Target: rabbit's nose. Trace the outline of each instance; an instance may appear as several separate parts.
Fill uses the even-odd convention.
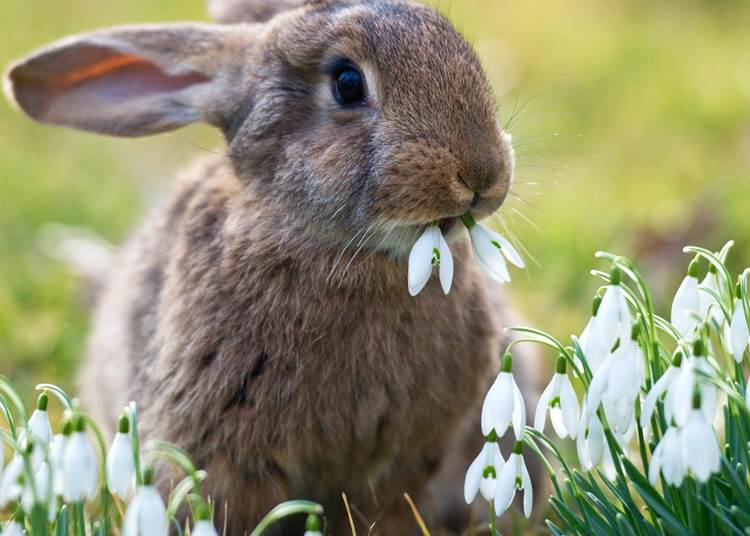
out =
[[[477,158],[474,158],[463,166],[459,173],[458,178],[462,182],[472,191],[480,194],[485,192],[502,179],[503,166],[500,155],[490,153]]]

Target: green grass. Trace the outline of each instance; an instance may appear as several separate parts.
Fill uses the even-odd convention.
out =
[[[717,249],[725,239],[736,238],[741,253],[750,247],[750,55],[746,28],[750,27],[750,4],[742,1],[605,2],[594,0],[531,2],[472,0],[435,2],[477,46],[497,89],[502,119],[510,120],[518,151],[517,193],[525,200],[512,199],[503,211],[505,220],[538,263],[523,274],[517,272],[511,289],[529,324],[543,326],[555,334],[579,330],[594,286],[584,274],[598,248],[624,252],[657,278],[649,282],[658,292],[671,291],[678,282],[666,269],[680,254],[681,243],[699,243]],[[51,221],[90,227],[113,242],[122,242],[147,207],[165,191],[174,172],[199,150],[192,143],[211,148],[220,138],[207,127],[195,127],[149,140],[116,140],[36,125],[2,103],[0,112],[0,373],[9,375],[22,392],[41,378],[72,388],[88,325],[88,314],[76,281],[63,266],[41,256],[34,241],[41,225]],[[205,18],[202,2],[132,0],[113,4],[76,0],[4,0],[0,5],[1,65],[57,37],[110,24]]]

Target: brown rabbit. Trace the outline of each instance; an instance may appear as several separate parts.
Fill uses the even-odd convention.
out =
[[[212,11],[224,23],[268,18],[268,22],[221,25],[185,23],[118,27],[61,40],[11,65],[6,81],[7,92],[23,111],[40,121],[116,136],[141,136],[168,131],[199,120],[222,129],[228,144],[227,155],[205,158],[183,174],[176,190],[129,241],[99,303],[85,367],[84,402],[101,419],[113,421],[129,399],[139,400],[142,435],[181,444],[209,474],[208,488],[219,505],[228,504],[229,534],[242,534],[279,501],[307,497],[323,503],[334,534],[348,533],[340,493],[347,492],[358,522],[376,522],[375,533],[389,536],[412,533],[416,525],[401,496],[407,491],[429,512],[430,504],[465,521],[469,509],[461,503],[462,477],[471,458],[456,453],[468,443],[473,457],[481,444],[478,407],[501,353],[503,314],[499,291],[475,267],[467,237],[455,218],[468,210],[479,219],[500,208],[509,190],[514,163],[509,137],[499,127],[493,94],[475,53],[444,17],[428,7],[398,0],[279,2],[213,2]],[[434,280],[414,299],[407,293],[406,256],[425,224],[439,219],[456,258],[453,288],[447,297]],[[432,485],[436,500],[428,499],[429,481],[438,471],[452,489]],[[515,373],[532,382],[533,365]],[[272,17],[273,7],[289,9]]]

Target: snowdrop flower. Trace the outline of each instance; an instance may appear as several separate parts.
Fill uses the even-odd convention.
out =
[[[750,332],[741,295],[740,285],[738,283],[737,288],[737,297],[734,303],[734,310],[729,329],[729,339],[731,351],[735,359],[739,364],[742,360],[743,354],[750,344]]]
[[[522,455],[523,446],[523,442],[517,440],[513,447],[512,453],[506,463],[500,471],[495,489],[494,500],[495,513],[499,517],[508,509],[515,495],[516,490],[521,490],[524,492],[523,501],[523,509],[524,515],[528,518],[530,518],[533,501],[533,493],[531,480]]]
[[[43,462],[33,476],[33,489],[30,482],[25,482],[22,500],[25,511],[30,512],[35,504],[46,505],[48,521],[53,522],[57,516],[57,498],[54,493],[50,494],[51,469],[47,462]]]
[[[716,301],[712,294],[701,289],[701,287],[711,290],[720,296],[720,285],[718,277],[717,268],[709,262],[708,271],[699,287],[699,307],[698,314],[701,319],[712,318],[717,324],[722,325],[724,322],[724,317],[722,313],[720,305]]]
[[[713,374],[711,367],[705,358],[705,346],[700,339],[694,343],[693,356],[684,363],[674,381],[674,385],[670,390],[668,403],[665,408],[665,414],[668,419],[674,418],[678,426],[683,426],[687,420],[692,408],[692,403],[696,389],[699,389],[701,404],[699,408],[708,422],[713,422],[715,417],[718,395],[717,388],[701,378],[699,374]]]
[[[660,472],[664,477],[665,481],[669,484],[675,486],[680,486],[684,479],[687,470],[683,456],[683,448],[680,431],[672,425],[666,431],[653,452],[650,463],[648,477],[652,485],[656,485]]]
[[[151,468],[145,468],[143,478],[143,485],[138,489],[135,497],[128,507],[125,516],[122,533],[123,536],[166,536],[168,532],[168,524],[165,505],[157,489],[153,484],[153,473]]]
[[[46,393],[42,393],[38,398],[37,404],[37,408],[33,413],[28,422],[28,431],[37,443],[46,447],[50,442],[52,435],[52,431],[47,411],[48,401],[48,397]]]
[[[415,296],[424,288],[431,276],[433,265],[439,265],[439,277],[443,292],[447,295],[451,287],[453,275],[453,259],[449,248],[438,226],[431,223],[417,240],[411,250],[408,262],[408,287],[410,295]]]
[[[487,276],[499,283],[510,282],[510,277],[506,263],[506,259],[519,268],[524,268],[524,262],[514,247],[501,235],[477,223],[471,215],[467,213],[460,218],[468,229],[475,257],[478,263]]]
[[[2,536],[25,536],[26,533],[22,526],[18,522],[14,521],[9,521],[6,525],[3,531],[1,532]]]
[[[601,463],[605,446],[604,430],[598,416],[595,411],[591,412],[587,410],[587,400],[584,400],[584,408],[578,426],[576,441],[577,454],[581,465],[584,469],[589,470]]]
[[[497,435],[493,429],[486,438],[485,443],[479,454],[469,467],[466,474],[464,489],[464,497],[467,504],[471,504],[474,500],[478,491],[481,491],[482,496],[488,501],[492,500],[496,484],[497,475],[505,465],[505,461],[501,453],[497,444]]]
[[[74,425],[74,431],[68,441],[65,450],[63,458],[63,496],[66,502],[79,502],[87,498],[92,499],[97,491],[98,479],[97,463],[92,445],[85,431],[85,421],[79,416]]]
[[[678,351],[673,358],[672,363],[657,381],[653,384],[644,401],[641,412],[640,424],[643,429],[648,427],[659,397],[666,391],[669,393],[670,389],[680,372],[683,358],[682,353]],[[669,400],[665,401],[665,409],[666,413],[669,421],[673,413],[672,404],[672,396],[668,395]],[[671,390],[672,394],[675,391]]]
[[[589,412],[596,412],[602,402],[612,431],[623,435],[630,429],[634,418],[634,404],[644,380],[644,357],[642,351],[637,343],[637,338],[639,330],[637,323],[632,327],[632,334],[612,353],[608,357],[593,377],[587,393]]]
[[[681,432],[682,449],[686,467],[692,472],[698,481],[705,482],[709,479],[711,475],[719,471],[721,453],[715,431],[701,410],[701,394],[697,391],[693,399],[692,410]]]
[[[599,367],[606,357],[613,345],[617,337],[617,332],[610,333],[602,332],[598,315],[602,300],[601,295],[594,298],[592,309],[592,316],[578,339],[590,370],[594,373]]]
[[[68,420],[64,424],[62,433],[54,436],[49,446],[49,457],[52,469],[53,489],[54,495],[61,496],[64,494],[63,475],[64,453],[70,436],[72,432],[72,423]]]
[[[106,464],[106,475],[108,488],[121,498],[126,498],[133,483],[135,472],[135,467],[134,463],[129,419],[126,415],[122,415],[119,420],[118,431],[114,438],[107,457]]]
[[[690,263],[687,275],[683,280],[676,293],[672,304],[671,313],[671,322],[684,339],[692,338],[700,322],[699,312],[700,308],[700,295],[698,287],[699,283],[697,278],[698,268],[698,260],[696,258]]]
[[[209,519],[203,519],[197,521],[191,533],[192,536],[219,536],[213,524],[213,522]],[[306,531],[305,533],[306,535],[313,534]],[[318,535],[322,536],[322,533],[318,532]]]
[[[321,522],[317,515],[312,514],[307,517],[305,528],[305,532],[303,536],[323,536],[321,528]]]
[[[626,340],[631,331],[632,320],[626,297],[621,285],[621,274],[619,268],[614,268],[610,275],[610,282],[602,296],[602,300],[597,313],[597,329],[603,338],[605,338],[605,347],[611,349],[618,338]]]
[[[569,437],[575,438],[578,425],[580,409],[578,400],[566,372],[566,358],[561,356],[557,361],[556,372],[550,382],[544,390],[539,400],[535,415],[534,428],[543,433],[547,410],[549,410],[550,420],[557,435],[561,438]]]
[[[512,358],[510,353],[506,353],[503,357],[501,363],[501,370],[493,384],[490,388],[484,400],[481,415],[481,424],[482,432],[486,437],[494,429],[500,438],[504,435],[508,427],[512,424],[516,439],[520,440],[523,436],[526,422],[526,413],[524,401],[520,390],[512,374]]]
[[[24,463],[23,458],[20,454],[16,453],[6,467],[0,479],[0,509],[3,509],[9,503],[18,499],[21,495],[23,489],[19,482],[24,470]]]

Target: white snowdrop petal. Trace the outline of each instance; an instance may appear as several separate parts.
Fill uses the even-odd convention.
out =
[[[432,233],[430,233],[430,225],[421,236],[417,240],[411,250],[408,261],[408,286],[409,292],[412,296],[416,296],[424,287],[427,283],[432,272],[432,263],[434,242]]]
[[[587,448],[586,454],[589,461],[592,466],[596,466],[600,464],[602,460],[603,452],[608,449],[604,449],[604,431],[598,417],[593,416],[588,425],[588,436],[586,444]]]
[[[132,450],[132,445],[130,435],[125,433],[118,433],[115,436],[107,457],[106,468],[107,483],[110,490],[122,498],[126,498],[132,485],[135,472]]]
[[[559,438],[563,439],[569,436],[568,430],[564,421],[562,413],[559,404],[557,406],[550,408],[550,421],[555,432]]]
[[[750,334],[748,327],[743,305],[740,300],[735,300],[735,308],[730,325],[730,340],[732,353],[737,363],[741,362],[744,353],[750,343]]]
[[[649,464],[648,478],[652,486],[656,486],[661,470],[661,465],[663,456],[664,444],[664,438],[657,444],[657,445],[652,454]]]
[[[210,520],[201,520],[196,522],[193,530],[191,533],[192,536],[219,536],[213,524]],[[305,533],[308,534],[313,534],[312,530]]]
[[[500,404],[499,395],[501,387],[501,375],[499,374],[488,391],[483,402],[481,417],[481,424],[482,434],[486,436],[490,433],[495,425],[494,409]]]
[[[499,234],[491,229],[482,227],[487,234],[488,240],[497,242],[500,246],[500,250],[507,260],[519,268],[524,268],[525,266],[523,260],[518,252],[510,242]]]
[[[52,437],[52,430],[50,425],[48,412],[37,409],[33,413],[28,422],[28,429],[32,436],[44,445],[48,445]]]
[[[479,225],[475,225],[470,231],[472,242],[472,247],[481,267],[485,273],[498,282],[505,282],[510,281],[510,277],[504,257],[498,249],[492,243],[487,231]]]
[[[140,536],[166,536],[168,527],[167,522],[166,508],[156,488],[152,486],[145,486],[139,491],[142,495],[139,511],[139,520]]]
[[[521,391],[511,375],[511,380],[513,388],[513,407],[512,420],[514,432],[516,440],[520,440],[524,437],[526,422],[526,412],[525,403]]]
[[[699,312],[700,300],[697,279],[688,275],[683,280],[676,293],[672,304],[671,313],[671,322],[684,339],[690,334],[698,324],[697,316]]]
[[[483,447],[478,455],[468,468],[465,479],[464,488],[464,497],[467,504],[471,504],[475,499],[480,483],[487,460],[486,451],[486,447]]]
[[[25,536],[26,532],[20,524],[15,521],[9,521],[5,526],[4,530],[2,532],[2,536]]]
[[[507,372],[502,372],[499,374],[494,405],[491,410],[493,418],[493,426],[498,436],[501,437],[510,425],[513,419],[515,408],[514,409],[515,391],[513,387],[514,383],[511,374]]]
[[[580,414],[580,406],[574,390],[567,375],[561,375],[560,391],[559,395],[560,397],[562,417],[569,436],[575,439],[577,428],[577,424]]]
[[[681,432],[682,448],[688,466],[699,481],[706,482],[717,468],[720,461],[720,454],[717,440],[714,430],[705,420],[699,410],[693,410]]]
[[[554,387],[554,376],[545,388],[540,396],[535,413],[533,428],[540,432],[543,432],[546,419],[546,414],[549,404],[553,397]]]
[[[588,414],[593,414],[597,411],[604,393],[607,388],[609,380],[609,373],[613,363],[613,356],[610,355],[593,376],[586,396],[587,398],[586,406]]]
[[[439,239],[440,264],[439,267],[439,277],[442,289],[446,295],[449,293],[452,285],[454,266],[452,254],[447,243],[441,233]]]
[[[98,482],[97,465],[93,449],[88,438],[84,432],[75,432],[71,436],[65,449],[63,460],[63,496],[67,502],[77,502],[87,498],[91,498],[95,495]]]
[[[522,472],[523,492],[523,509],[525,517],[530,519],[533,503],[533,493],[532,482],[525,463],[522,459],[522,464],[521,468]]]
[[[518,454],[512,454],[499,474],[495,488],[494,501],[495,512],[498,517],[504,513],[510,505],[515,494],[516,468],[514,457]]]

